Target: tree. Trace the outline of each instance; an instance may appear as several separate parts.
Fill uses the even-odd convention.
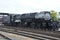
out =
[[[60,22],[60,12],[58,12],[58,19]]]
[[[53,21],[57,21],[58,20],[57,17],[57,12],[53,10],[51,10],[51,17]]]
[[[60,11],[59,14],[60,16]]]

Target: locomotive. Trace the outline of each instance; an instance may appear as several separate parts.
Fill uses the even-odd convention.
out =
[[[37,12],[33,13],[29,13],[25,14],[27,13],[23,14],[18,15],[20,14],[9,14],[8,16],[4,16],[3,18],[3,22],[5,25],[9,25],[13,26],[20,25],[26,27],[37,29],[41,29],[44,30],[42,29],[47,30],[45,29],[50,30],[54,30],[54,31],[58,29],[57,25],[58,23],[57,22],[52,20],[51,16],[49,11],[43,11],[39,13]]]
[[[50,12],[46,11],[38,13],[32,13],[28,14],[30,13],[26,14],[22,14],[21,17],[21,25],[23,25],[27,27],[31,26],[29,27],[31,28],[35,28],[39,29],[37,28],[44,29],[50,29],[49,26],[51,23],[51,19]]]

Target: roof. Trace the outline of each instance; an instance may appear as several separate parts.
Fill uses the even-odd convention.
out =
[[[0,15],[9,15],[9,13],[0,13]]]

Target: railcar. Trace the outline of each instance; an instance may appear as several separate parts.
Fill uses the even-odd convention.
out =
[[[3,18],[3,22],[1,22],[5,25],[10,25],[8,26],[13,25],[14,25],[14,14],[10,14],[8,15],[4,15]]]

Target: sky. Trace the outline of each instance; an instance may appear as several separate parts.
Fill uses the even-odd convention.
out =
[[[9,13],[16,14],[20,14],[27,13],[34,12],[47,11],[53,10],[58,11],[60,11],[60,0],[0,0],[0,12]]]

